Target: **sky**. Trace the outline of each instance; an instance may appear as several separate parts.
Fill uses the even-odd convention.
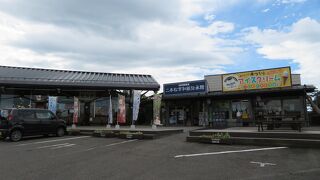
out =
[[[319,87],[320,68],[320,0],[314,0],[160,0],[98,0],[92,1],[78,0],[0,0],[0,65],[75,70],[118,73],[151,74],[160,84],[203,79],[205,75],[227,73],[287,66],[291,66],[292,72],[301,74],[303,84],[312,84]]]

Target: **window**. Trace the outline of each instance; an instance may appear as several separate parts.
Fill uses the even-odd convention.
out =
[[[301,99],[284,99],[283,102],[283,109],[285,114],[290,115],[300,115],[301,112],[303,108],[302,109],[302,105],[303,103],[299,100]]]
[[[280,98],[279,100],[269,99],[271,100],[266,100],[265,105],[266,105],[266,109],[267,113],[271,115],[271,114],[274,115],[281,115],[282,110],[281,106],[281,102]]]
[[[26,111],[20,111],[19,113],[19,117],[23,119],[34,119],[35,118],[34,111],[24,110]]]
[[[53,119],[54,117],[52,113],[51,112],[47,112],[43,111],[45,112],[36,112],[36,115],[38,119]]]
[[[233,119],[237,119],[237,113],[240,114],[243,119],[250,119],[251,111],[251,102],[250,104],[249,100],[240,100],[238,101],[232,101],[232,117]]]
[[[211,102],[211,106],[209,108],[209,121],[215,121],[217,119],[229,119],[229,116],[230,102],[225,100],[216,100],[218,101],[213,101]]]

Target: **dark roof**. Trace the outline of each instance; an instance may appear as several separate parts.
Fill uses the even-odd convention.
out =
[[[41,86],[49,87],[66,88],[77,88],[100,89],[126,89],[149,90],[159,90],[160,86],[151,75],[133,74],[119,74],[113,73],[91,72],[80,71],[60,70],[47,69],[31,68],[20,67],[0,66],[0,86],[20,87]]]

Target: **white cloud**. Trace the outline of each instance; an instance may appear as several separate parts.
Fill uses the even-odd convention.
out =
[[[214,22],[208,26],[205,30],[209,35],[215,35],[221,33],[229,33],[233,31],[234,29],[234,24],[232,23],[220,21],[216,21]]]
[[[206,16],[203,18],[209,22],[213,22],[214,19],[215,21],[216,16],[213,14],[207,13],[209,14],[204,15]]]
[[[271,9],[267,8],[261,11],[264,13],[266,13],[270,11],[270,10]]]
[[[286,4],[300,3],[303,3],[307,0],[281,0],[281,3]]]
[[[320,22],[316,20],[309,18],[305,18],[298,21],[291,26],[284,29],[284,31],[280,31],[271,29],[266,29],[262,30],[255,27],[247,30],[246,40],[254,43],[258,46],[257,51],[258,53],[263,55],[265,58],[273,60],[280,60],[287,59],[291,60],[295,63],[299,63],[299,70],[295,71],[302,74],[303,83],[308,83],[320,86],[319,78],[320,76],[320,72],[318,68],[320,67],[320,63],[319,59],[320,55]]]
[[[91,2],[86,9],[79,7],[78,1],[69,1],[62,5],[53,1],[33,1],[33,3],[25,3],[19,0],[5,2],[0,8],[0,52],[1,56],[0,65],[22,66],[67,69],[129,73],[151,73],[160,83],[199,79],[203,78],[203,74],[212,74],[216,72],[222,72],[220,66],[233,63],[233,57],[243,50],[235,45],[235,41],[217,37],[220,33],[230,33],[235,29],[232,22],[214,21],[207,27],[200,27],[194,22],[190,20],[188,14],[200,13],[206,14],[208,9],[203,7],[192,9],[186,14],[185,8],[189,3],[198,4],[198,2],[188,1],[188,3],[159,3],[153,12],[154,7],[141,1],[137,2],[129,8],[130,4],[122,4],[118,1],[104,1],[104,6],[108,6],[110,13],[96,3],[94,7]],[[221,3],[217,3],[217,7],[226,6]],[[11,7],[16,7],[15,12],[12,11]],[[143,12],[145,8],[149,8],[148,12]],[[37,8],[43,10],[37,12]]]

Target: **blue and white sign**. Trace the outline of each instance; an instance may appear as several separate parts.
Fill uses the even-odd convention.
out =
[[[181,94],[198,93],[202,93],[206,92],[206,84],[205,80],[199,80],[201,81],[196,81],[182,82],[178,83],[164,84],[164,94],[167,95]]]
[[[48,109],[54,113],[55,114],[56,114],[57,108],[57,97],[51,96],[49,96],[48,99]]]

